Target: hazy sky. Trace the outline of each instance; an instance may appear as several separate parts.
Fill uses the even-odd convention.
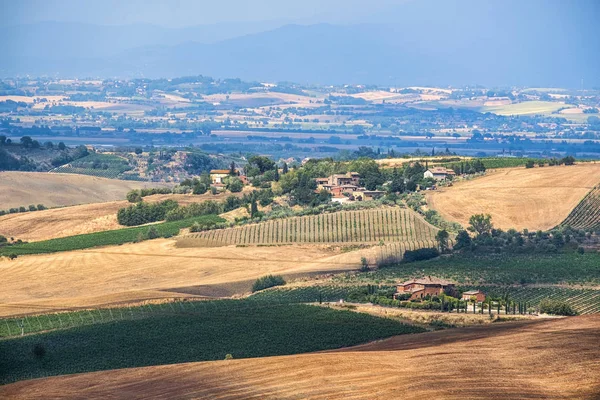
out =
[[[367,15],[378,12],[387,7],[416,0],[239,0],[21,0],[0,0],[1,14],[1,24],[9,25],[45,21],[58,21],[81,22],[109,25],[118,25],[136,23],[148,23],[172,27],[177,27],[224,22],[239,21],[255,22],[276,20],[284,22],[297,22],[304,23],[327,22],[341,23],[359,21]]]

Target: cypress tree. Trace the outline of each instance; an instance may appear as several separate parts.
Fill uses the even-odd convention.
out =
[[[287,174],[288,172],[288,167],[287,163],[284,162],[283,166],[282,171],[283,174]]]

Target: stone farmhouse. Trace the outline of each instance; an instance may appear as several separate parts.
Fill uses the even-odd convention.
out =
[[[462,296],[461,300],[465,300],[470,301],[474,296],[476,300],[476,302],[481,302],[485,301],[486,297],[486,296],[482,291],[478,290],[470,290],[472,291],[467,291],[462,294]]]
[[[441,279],[429,276],[427,277],[409,280],[403,283],[397,285],[397,289],[394,298],[395,298],[399,295],[411,294],[410,300],[424,299],[427,295],[434,296],[442,294],[446,289],[454,287],[454,283]]]
[[[325,178],[316,178],[317,190],[326,190],[331,193],[334,201],[341,202],[358,200],[358,201],[374,199],[381,197],[385,192],[374,190],[368,190],[364,187],[360,187],[360,175],[355,172],[349,172],[345,174],[335,174]]]
[[[432,178],[438,181],[449,179],[452,179],[456,174],[453,170],[442,167],[434,167],[436,168],[431,168],[426,170],[424,173],[424,178]]]

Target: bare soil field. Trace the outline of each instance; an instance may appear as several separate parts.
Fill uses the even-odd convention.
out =
[[[188,294],[203,295],[212,291],[211,287],[218,286],[223,290],[231,284],[238,293],[248,292],[254,279],[272,273],[286,276],[358,269],[362,253],[346,252],[326,246],[295,246],[192,248],[176,248],[174,239],[158,239],[134,244],[51,254],[20,257],[11,261],[5,258],[0,259],[0,274],[3,278],[0,294],[0,317],[26,313],[40,313],[85,306],[97,306],[123,302],[125,298],[132,302],[152,298],[151,292],[161,291],[176,292],[168,296],[162,295],[157,297],[184,297]],[[194,286],[205,287],[209,292],[202,291]],[[369,255],[369,250],[363,253]]]
[[[164,186],[164,184],[110,179],[83,175],[35,172],[22,172],[9,171],[0,173],[0,209],[7,209],[13,207],[26,206],[30,204],[42,204],[47,207],[55,207],[120,200],[124,200],[127,192],[133,189]]]
[[[501,169],[489,172],[485,176],[468,181],[460,182],[451,187],[429,192],[427,196],[429,207],[438,211],[445,219],[457,222],[466,227],[470,216],[480,213],[490,214],[495,227],[503,229],[513,229],[546,230],[558,225],[568,216],[570,212],[591,189],[600,182],[600,163],[585,163],[571,166],[546,167],[529,169],[521,168]]]
[[[571,318],[503,323],[402,336],[336,351],[287,356],[180,364],[108,371],[24,381],[0,387],[0,397],[11,399],[62,398],[200,398],[223,399],[245,398],[260,399],[377,399],[398,397],[399,392],[403,399],[441,398],[448,399],[594,399],[600,392],[600,314]]]
[[[61,237],[125,228],[118,224],[116,216],[119,209],[132,205],[127,200],[88,204],[31,212],[11,214],[0,217],[0,234],[9,237],[26,241],[38,241]],[[221,193],[214,195],[209,193],[201,195],[194,195],[172,194],[147,196],[143,200],[150,203],[170,199],[177,201],[181,205],[188,205],[192,203],[208,200],[222,201],[232,193]],[[244,193],[236,193],[235,196],[242,196]]]

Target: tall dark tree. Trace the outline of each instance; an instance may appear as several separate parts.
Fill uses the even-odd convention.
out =
[[[288,173],[288,167],[287,163],[284,162],[282,169],[282,174],[284,174],[284,175]]]

